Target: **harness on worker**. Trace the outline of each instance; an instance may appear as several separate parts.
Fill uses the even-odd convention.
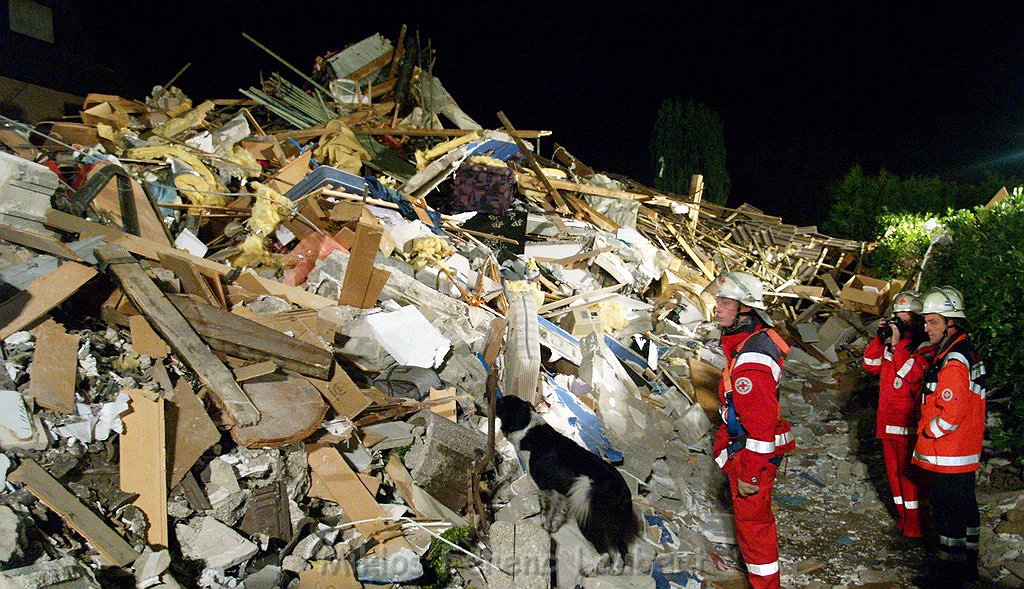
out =
[[[732,372],[736,360],[751,337],[762,332],[766,333],[781,352],[783,358],[788,354],[790,347],[774,328],[767,328],[763,330],[752,332],[736,346],[733,356],[726,365],[723,374],[726,404],[725,420],[729,442],[726,448],[728,457],[731,458],[734,454],[745,446],[748,432],[740,421],[733,402],[733,389]],[[781,407],[779,417],[781,420]]]

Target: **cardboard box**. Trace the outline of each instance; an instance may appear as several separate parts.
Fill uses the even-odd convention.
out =
[[[890,284],[886,281],[861,275],[855,275],[845,284],[840,294],[844,306],[853,310],[878,315],[882,314],[889,302],[890,294]]]

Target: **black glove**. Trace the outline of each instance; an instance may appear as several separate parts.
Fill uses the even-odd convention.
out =
[[[876,337],[881,341],[886,341],[892,336],[893,332],[892,328],[887,320],[883,319],[880,322],[876,332]]]

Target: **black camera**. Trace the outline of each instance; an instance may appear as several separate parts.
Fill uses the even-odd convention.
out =
[[[888,319],[884,319],[880,321],[880,322],[876,332],[876,336],[883,341],[887,340],[893,335],[893,330]]]

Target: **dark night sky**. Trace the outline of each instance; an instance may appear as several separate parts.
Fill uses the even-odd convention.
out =
[[[95,44],[124,71],[132,97],[142,97],[190,60],[194,65],[177,84],[195,98],[238,97],[237,88],[256,85],[259,73],[279,70],[276,62],[240,37],[245,30],[304,70],[315,57],[378,32],[394,40],[402,23],[433,42],[437,57],[435,72],[464,109],[485,126],[497,126],[495,112],[502,109],[519,128],[552,129],[556,140],[593,167],[651,182],[647,143],[660,101],[667,96],[693,97],[719,111],[724,122],[728,165],[732,178],[731,206],[746,201],[795,223],[818,223],[822,220],[824,188],[858,162],[872,172],[882,167],[901,174],[937,173],[959,180],[983,160],[1019,150],[1024,142],[1024,58],[1024,3],[843,3],[821,8],[811,3],[734,3],[712,8],[666,3],[613,8],[586,8],[584,3],[502,3],[502,11],[479,4],[344,2],[207,2],[157,3],[140,14],[137,2],[121,10],[115,3],[98,3],[80,22]]]

